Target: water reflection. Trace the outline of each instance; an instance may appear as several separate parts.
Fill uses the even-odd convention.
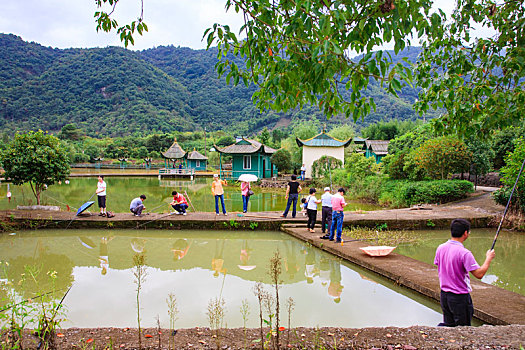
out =
[[[140,253],[145,257],[147,278],[141,290],[141,316],[143,326],[155,326],[155,317],[159,315],[162,325],[167,328],[169,321],[165,299],[173,292],[179,301],[180,315],[177,327],[207,326],[206,307],[209,300],[220,295],[225,299],[227,311],[225,321],[228,327],[241,327],[243,322],[239,309],[243,299],[248,299],[252,316],[248,321],[248,327],[258,327],[258,303],[253,291],[254,282],[261,282],[270,290],[270,279],[267,272],[270,258],[277,249],[283,257],[282,287],[280,293],[283,302],[291,296],[297,305],[291,319],[294,326],[339,326],[343,327],[433,325],[440,321],[439,306],[364,271],[351,267],[334,257],[278,232],[249,232],[98,230],[84,230],[24,232],[15,236],[0,236],[1,259],[9,262],[9,277],[14,283],[26,264],[42,263],[45,270],[57,270],[59,287],[65,288],[73,286],[65,301],[68,310],[66,326],[87,327],[121,327],[134,326],[136,317],[134,305],[136,298],[133,271],[133,256]],[[18,290],[30,297],[37,289]]]

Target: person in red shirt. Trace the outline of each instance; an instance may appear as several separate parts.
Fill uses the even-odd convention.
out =
[[[188,208],[188,204],[184,196],[176,191],[172,192],[173,197],[173,201],[170,203],[175,210],[177,214],[186,215],[187,215],[186,210]]]

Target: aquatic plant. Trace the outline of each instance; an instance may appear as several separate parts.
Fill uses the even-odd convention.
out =
[[[260,328],[260,339],[261,349],[264,349],[264,344],[263,323],[263,301],[265,298],[267,292],[264,290],[263,285],[261,282],[257,282],[254,287],[253,291],[255,295],[257,298],[259,306]]]
[[[140,294],[141,290],[146,278],[147,272],[145,262],[145,258],[144,254],[135,254],[133,257],[133,263],[134,267],[133,274],[135,278],[135,284],[137,285],[136,292],[137,321],[138,330],[138,334],[139,350],[142,349],[141,336],[140,299]]]
[[[243,346],[245,350],[246,348],[247,330],[246,326],[249,314],[250,314],[249,303],[247,299],[243,299],[241,303],[240,310],[241,315],[243,320]]]
[[[223,323],[226,311],[225,306],[225,302],[223,298],[218,297],[210,300],[208,304],[207,313],[208,318],[211,330],[214,332],[217,349],[219,349],[221,344],[220,341],[221,333],[220,335],[220,330],[223,326]]]
[[[177,300],[175,294],[169,292],[166,302],[168,306],[168,313],[170,321],[169,326],[171,333],[170,333],[168,345],[169,349],[172,349],[172,344],[171,343],[175,344],[174,338],[176,333],[175,328],[175,323],[178,318],[179,310],[177,306]]]
[[[274,349],[280,349],[279,334],[279,315],[280,309],[279,292],[280,284],[283,282],[279,279],[282,272],[282,259],[280,255],[279,251],[276,251],[273,256],[270,260],[269,272],[270,278],[273,284],[275,291],[275,330]],[[270,325],[270,332],[272,329]]]
[[[291,320],[291,316],[293,311],[295,307],[295,303],[292,297],[290,297],[287,299],[287,303],[288,319],[287,340],[287,345],[290,345],[290,338]]]
[[[418,232],[402,230],[384,230],[380,231],[375,229],[358,227],[352,227],[343,229],[343,234],[348,237],[355,240],[367,240],[372,242],[377,245],[383,245],[396,246],[403,243],[416,243],[421,240],[421,236]]]

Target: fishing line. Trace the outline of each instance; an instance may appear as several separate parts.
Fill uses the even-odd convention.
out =
[[[501,228],[511,202],[512,197],[522,172],[525,165],[525,159],[524,159],[512,190],[505,208],[503,215],[501,219],[495,236],[492,245],[491,250],[493,250],[495,246]]]

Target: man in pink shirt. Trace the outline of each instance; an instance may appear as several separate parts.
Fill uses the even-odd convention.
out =
[[[458,326],[470,326],[474,310],[472,300],[469,294],[472,290],[470,283],[469,271],[477,278],[481,279],[487,271],[491,262],[495,256],[494,250],[487,250],[485,261],[481,267],[477,263],[471,252],[463,246],[463,242],[470,236],[470,222],[464,219],[454,219],[451,224],[451,239],[437,248],[435,257],[434,264],[438,266],[438,272],[441,292],[440,297],[440,302],[443,312],[443,322],[438,325],[451,327]]]
[[[343,210],[346,205],[344,198],[345,191],[343,188],[339,188],[337,194],[333,195],[331,200],[332,206],[332,222],[330,230],[330,235],[321,237],[323,239],[327,238],[331,241],[334,241],[334,236],[336,228],[337,230],[337,234],[336,243],[341,243],[342,241],[341,237],[342,233],[343,219],[344,217]]]

